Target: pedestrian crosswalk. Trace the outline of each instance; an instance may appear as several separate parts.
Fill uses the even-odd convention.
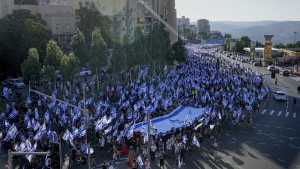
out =
[[[291,112],[279,110],[280,111],[273,110],[269,110],[265,109],[261,111],[262,116],[263,115],[274,116],[286,118],[300,118],[300,115],[296,115],[298,114],[295,112]]]

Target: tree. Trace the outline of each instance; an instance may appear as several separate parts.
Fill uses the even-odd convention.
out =
[[[44,65],[46,65],[53,66],[55,70],[59,69],[60,63],[63,56],[63,53],[60,48],[54,40],[50,40],[48,44],[47,45],[47,54],[44,61]]]
[[[38,5],[39,4],[39,0],[14,0],[14,4],[17,5]]]
[[[21,65],[24,61],[28,54],[29,48],[37,48],[37,49],[41,56],[40,60],[42,61],[45,54],[47,42],[51,39],[51,32],[46,28],[46,23],[39,14],[34,14],[27,10],[14,10],[13,12],[0,19],[0,63],[0,67],[2,67],[6,74],[21,72]]]
[[[89,61],[87,49],[87,44],[85,42],[85,38],[82,32],[78,29],[77,29],[75,34],[73,36],[71,41],[71,45],[74,55],[79,58],[80,62],[83,64],[87,63]]]
[[[62,77],[67,80],[72,80],[79,72],[80,60],[72,53],[70,53],[69,56],[65,55],[63,56],[60,64]]]
[[[247,36],[243,36],[239,41],[237,41],[235,45],[232,49],[234,51],[240,53],[245,53],[244,48],[245,47],[250,47],[251,43],[251,39]]]
[[[187,53],[185,49],[184,44],[181,38],[178,38],[178,41],[172,45],[172,53],[168,59],[168,61],[173,61],[175,60],[180,62],[184,62],[186,61]]]
[[[85,40],[87,44],[91,44],[92,42],[92,38],[91,34],[94,28],[97,27],[101,29],[101,34],[105,41],[106,42],[110,42],[110,38],[111,22],[108,16],[101,16],[101,14],[97,11],[92,9],[88,9],[85,7],[80,7],[80,9],[76,9],[75,11],[76,15],[77,16],[81,19],[80,20],[78,27],[82,32],[85,38]]]
[[[126,61],[124,55],[124,53],[122,47],[120,43],[115,43],[114,48],[112,55],[111,62],[110,72],[115,72],[113,73],[120,72],[122,70],[124,65],[126,65]]]
[[[231,34],[230,34],[225,33],[224,38],[230,38],[231,40],[232,36]]]
[[[152,51],[152,57],[151,55],[152,60],[162,62],[160,61],[165,60],[166,56],[167,56],[170,45],[169,33],[168,32],[163,24],[154,24],[153,29],[151,33],[152,34],[149,38],[149,43],[152,47],[152,49],[150,48]],[[152,37],[152,41],[151,39]]]
[[[25,60],[21,66],[22,66],[22,74],[24,77],[25,78],[29,80],[34,76],[37,78],[39,77],[40,69],[41,71],[41,65],[39,61],[39,56],[38,52],[36,48],[30,48],[28,52],[28,56],[27,60]]]
[[[45,64],[42,68],[40,73],[42,77],[48,78],[52,80],[51,81],[55,82],[56,81],[55,68],[53,66],[47,65],[45,67]]]
[[[135,30],[134,35],[134,40],[132,45],[133,47],[134,63],[132,64],[136,65],[141,64],[145,64],[150,62],[150,57],[148,49],[146,47],[146,40],[143,34],[141,27],[138,26]]]
[[[106,51],[107,47],[107,45],[103,38],[102,38],[100,29],[96,27],[95,27],[92,33],[92,34],[91,53],[90,58],[92,66],[93,67],[94,67],[96,71],[99,67],[103,67],[108,65],[108,56]]]

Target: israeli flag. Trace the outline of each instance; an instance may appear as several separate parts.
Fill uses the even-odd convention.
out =
[[[12,109],[14,110],[9,114],[8,118],[10,119],[14,119],[18,114],[18,111],[16,109]]]
[[[4,126],[7,128],[11,126],[12,125],[10,125],[8,120],[5,120],[4,122]]]
[[[38,120],[39,119],[39,115],[38,110],[39,109],[35,108],[35,119]]]
[[[30,121],[31,120],[27,121],[26,129],[27,127],[27,129],[32,128],[32,126]]]
[[[26,103],[28,104],[32,103],[32,102],[29,96],[28,95]]]
[[[25,152],[26,150],[26,145],[23,141],[20,145],[19,150],[21,152]]]
[[[129,139],[133,136],[135,124],[135,122],[130,128],[127,134],[127,139]]]
[[[47,109],[44,115],[44,117],[47,122],[48,123],[49,123],[50,117],[48,110]]]
[[[64,134],[63,137],[63,138],[65,141],[69,140],[70,134],[69,130],[67,129]]]
[[[193,144],[194,144],[199,148],[200,148],[200,144],[197,139],[195,135],[194,134],[193,140]]]
[[[61,118],[62,121],[65,125],[67,122],[67,121],[65,113],[64,113]]]
[[[56,132],[54,131],[50,131],[48,134],[49,141],[58,142],[58,136]]]
[[[40,126],[39,122],[35,122],[35,121],[33,118],[31,121],[32,128],[33,126],[34,131],[38,130]]]
[[[85,136],[86,132],[86,130],[85,130],[83,125],[79,128],[78,132],[80,137],[81,137]]]
[[[11,89],[10,89],[6,87],[4,87],[3,90],[3,96],[7,99],[10,93],[11,93]]]
[[[140,155],[139,155],[137,159],[138,164],[140,168],[143,168],[143,164],[144,166],[143,161]]]
[[[75,137],[79,134],[79,133],[77,128],[73,131],[72,136]]]
[[[15,139],[15,138],[18,133],[18,131],[15,125],[14,123],[12,126],[11,125],[8,131],[5,139],[3,140],[7,142],[8,141],[11,139]]]
[[[112,129],[112,126],[108,127],[105,131],[104,129],[104,134],[108,134]]]
[[[3,111],[0,115],[0,119],[6,118],[5,117],[5,113]]]

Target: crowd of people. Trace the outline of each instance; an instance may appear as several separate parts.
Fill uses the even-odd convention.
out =
[[[178,69],[170,70],[166,67],[163,72],[158,72],[148,75],[148,70],[141,70],[136,80],[128,82],[107,85],[104,90],[94,94],[91,86],[84,79],[85,86],[81,81],[49,83],[45,91],[46,95],[34,91],[23,101],[15,100],[6,104],[6,110],[1,110],[0,119],[1,123],[0,134],[0,139],[4,148],[19,152],[42,151],[47,151],[49,141],[57,141],[61,140],[69,146],[70,166],[74,162],[86,164],[87,143],[86,138],[87,130],[85,125],[87,121],[93,124],[91,131],[98,143],[100,153],[105,154],[104,149],[108,146],[112,148],[113,158],[111,164],[106,161],[102,168],[108,168],[114,166],[116,160],[120,159],[124,155],[128,155],[128,165],[135,169],[139,166],[150,167],[150,162],[158,156],[161,166],[164,166],[164,158],[174,158],[174,165],[184,165],[186,161],[185,156],[187,150],[189,154],[191,160],[195,144],[194,139],[199,140],[199,147],[205,139],[210,140],[212,150],[216,156],[217,138],[212,137],[215,131],[219,138],[223,125],[247,124],[250,128],[252,124],[252,114],[258,111],[259,104],[267,95],[268,89],[263,86],[263,77],[254,73],[251,69],[241,65],[235,64],[212,54],[197,45],[187,45],[188,56],[184,65]],[[159,128],[153,129],[150,141],[151,145],[150,149],[151,159],[147,158],[148,151],[147,146],[147,134],[143,131],[137,131],[133,132],[134,124],[147,120],[148,115],[152,118],[159,117],[169,113],[180,105],[205,108],[204,116],[199,116],[192,124],[186,125],[181,128],[174,128],[170,127],[170,131],[164,134],[160,132]],[[22,158],[16,157],[28,168],[42,168],[46,164],[43,156],[28,155]],[[91,156],[92,163],[96,164],[94,151]],[[83,107],[89,111],[89,120],[84,112]]]

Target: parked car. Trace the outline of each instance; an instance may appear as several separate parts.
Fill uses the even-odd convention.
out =
[[[86,76],[88,76],[92,74],[90,69],[85,68],[81,68],[80,75],[81,77]]]
[[[289,71],[287,70],[282,70],[281,72],[280,70],[280,75],[285,76],[289,76]]]
[[[2,83],[3,86],[15,88],[24,88],[25,86],[25,84],[20,80],[16,78],[11,78],[4,80]]]
[[[287,100],[287,97],[283,91],[275,91],[273,95],[273,98],[278,101],[280,100],[285,101]]]
[[[267,70],[270,71],[275,69],[275,66],[271,65],[267,67]]]

